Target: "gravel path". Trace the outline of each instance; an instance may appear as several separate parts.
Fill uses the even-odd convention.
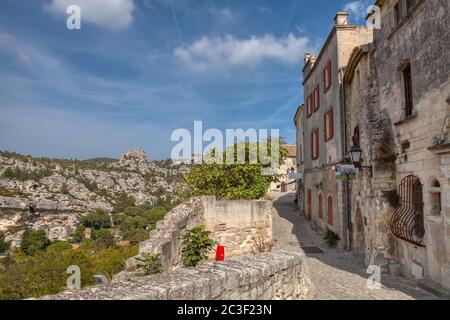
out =
[[[357,257],[350,252],[337,249],[332,249],[328,247],[320,235],[311,229],[305,218],[295,208],[294,193],[272,193],[271,196],[274,201],[273,220],[274,237],[276,242],[275,247],[292,250],[305,250],[309,272],[314,289],[310,299],[319,300],[353,299],[376,300],[386,300],[439,299],[438,297],[417,287],[414,282],[400,277],[394,277],[381,274],[381,289],[368,289],[367,280],[370,274],[366,273],[362,257]],[[311,249],[316,251],[318,247],[324,253],[308,253]]]

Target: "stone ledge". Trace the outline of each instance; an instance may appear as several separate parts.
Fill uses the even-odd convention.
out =
[[[310,282],[308,272],[305,263],[305,255],[301,252],[293,252],[280,250],[256,255],[247,255],[235,258],[222,262],[208,262],[196,268],[179,269],[169,274],[161,274],[153,276],[137,277],[113,283],[107,286],[95,286],[76,291],[67,291],[51,296],[42,297],[43,300],[159,300],[172,299],[176,300],[245,299],[267,300],[278,299],[305,299],[310,290]]]

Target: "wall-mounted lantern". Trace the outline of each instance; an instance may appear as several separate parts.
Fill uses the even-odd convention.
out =
[[[355,144],[351,146],[350,151],[350,157],[352,162],[355,167],[363,171],[367,171],[367,173],[371,178],[373,174],[372,171],[372,166],[362,166],[363,159],[362,158],[362,151],[361,147],[357,144]]]

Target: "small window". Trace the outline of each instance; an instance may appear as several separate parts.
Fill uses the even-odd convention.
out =
[[[324,114],[324,140],[325,142],[330,140],[333,138],[334,134],[334,122],[333,109],[332,107],[329,111]]]
[[[400,23],[401,17],[401,9],[400,4],[401,3],[397,2],[394,7],[394,17],[395,25],[398,25]]]
[[[327,65],[323,71],[323,77],[324,87],[324,91],[326,91],[330,88],[332,80],[331,75],[331,60]]]
[[[406,10],[408,14],[411,11],[415,5],[417,1],[415,0],[406,0]]]
[[[332,196],[328,196],[327,203],[327,222],[331,227],[333,224],[333,200]]]
[[[403,75],[404,96],[405,100],[405,116],[408,117],[412,115],[413,113],[413,99],[412,84],[411,69],[411,65],[408,63],[403,69],[402,73]]]
[[[439,181],[435,180],[434,179],[430,193],[431,203],[430,201],[431,207],[431,215],[434,216],[441,216],[442,214],[442,201],[440,185]]]
[[[315,129],[311,132],[311,138],[310,142],[311,150],[311,157],[313,160],[318,158],[319,156],[319,128]]]
[[[320,93],[319,84],[314,91],[314,111],[315,111],[319,110],[320,106]]]

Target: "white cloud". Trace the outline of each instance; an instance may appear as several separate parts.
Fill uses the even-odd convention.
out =
[[[0,31],[0,50],[5,50],[11,54],[12,55],[16,57],[22,62],[26,64],[31,64],[32,60],[26,51],[16,40],[12,35]]]
[[[128,27],[134,19],[132,14],[135,7],[133,0],[56,0],[52,0],[51,4],[46,4],[44,7],[46,10],[66,17],[66,10],[69,5],[78,5],[81,9],[81,21],[90,23],[98,25],[102,27],[113,29],[122,29]]]
[[[233,22],[235,19],[235,15],[231,10],[230,8],[224,8],[222,9],[211,9],[211,13],[219,20],[219,22],[224,24]]]
[[[352,18],[353,17],[354,17],[356,21],[360,21],[364,19],[367,13],[367,1],[354,1],[352,2],[346,3],[343,8],[343,10],[349,12]]]
[[[262,36],[254,36],[248,39],[238,39],[233,36],[229,35],[211,38],[203,37],[193,43],[187,47],[179,47],[174,50],[175,56],[189,68],[196,71],[202,71],[225,68],[231,66],[247,66],[251,67],[259,64],[266,60],[273,60],[288,64],[293,64],[301,62],[304,54],[310,46],[310,39],[306,37],[296,37],[292,33],[287,36],[282,38],[277,38],[269,34]]]

